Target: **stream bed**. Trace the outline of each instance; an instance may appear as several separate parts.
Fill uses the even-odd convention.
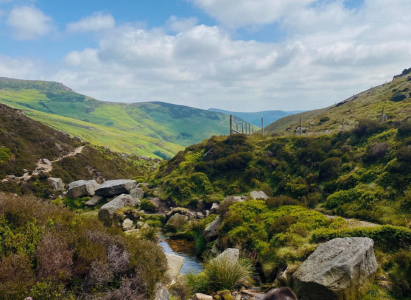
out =
[[[195,249],[195,243],[190,241],[182,240],[176,240],[164,237],[165,236],[160,236],[160,240],[159,244],[163,249],[165,253],[178,255],[184,258],[184,264],[181,270],[180,274],[185,274],[189,272],[196,274],[200,273],[204,268],[196,258]]]

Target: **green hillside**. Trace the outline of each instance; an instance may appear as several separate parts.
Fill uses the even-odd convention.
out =
[[[61,130],[95,144],[104,146],[116,151],[163,158],[170,157],[187,146],[201,141],[214,135],[228,134],[229,117],[221,113],[212,112],[189,107],[157,102],[138,103],[130,104],[99,101],[89,97],[76,93],[60,83],[40,81],[29,81],[0,78],[0,102],[22,110],[30,117],[56,129]]]
[[[407,69],[400,75],[396,76],[392,82],[378,86],[358,94],[332,106],[324,109],[310,111],[282,118],[267,126],[265,130],[268,133],[283,133],[289,127],[288,134],[294,134],[294,129],[299,127],[299,122],[300,116],[303,120],[303,127],[306,128],[306,135],[315,135],[324,133],[326,130],[330,133],[341,131],[342,120],[345,119],[345,129],[352,129],[357,125],[359,120],[366,119],[379,120],[382,114],[382,109],[385,105],[385,111],[388,117],[388,122],[394,122],[403,120],[411,114],[411,100],[410,96],[411,86],[411,76]]]

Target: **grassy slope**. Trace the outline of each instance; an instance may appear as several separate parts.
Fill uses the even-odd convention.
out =
[[[402,76],[387,84],[385,84],[363,92],[328,108],[306,112],[301,114],[283,118],[267,126],[266,132],[271,133],[279,133],[284,132],[287,127],[293,128],[287,134],[293,134],[295,128],[299,126],[299,118],[303,117],[303,127],[308,127],[310,122],[314,124],[307,132],[317,134],[328,130],[332,133],[341,131],[341,127],[342,119],[345,119],[346,129],[351,129],[357,124],[358,120],[366,118],[378,120],[381,115],[383,106],[385,105],[389,121],[400,121],[408,117],[411,111],[411,99],[409,98],[400,102],[394,102],[389,100],[394,96],[398,94],[406,94],[410,92],[404,89],[411,89],[411,81],[409,81],[410,76]],[[321,123],[320,119],[329,117],[329,121]]]
[[[8,80],[3,78],[0,82],[0,102],[25,111],[27,115],[54,128],[62,130],[96,144],[108,147],[114,150],[129,153],[134,153],[139,155],[169,157],[191,144],[199,142],[213,135],[228,134],[228,116],[221,113],[216,113],[188,107],[157,102],[153,103],[138,103],[134,104],[114,103],[99,101],[76,93],[61,84],[49,82]]]

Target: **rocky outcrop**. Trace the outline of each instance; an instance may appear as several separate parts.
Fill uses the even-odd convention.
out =
[[[160,283],[157,283],[156,287],[155,288],[155,295],[154,300],[168,300],[170,299],[170,295],[166,288]]]
[[[325,243],[319,246],[316,250],[299,268],[293,276],[294,284],[294,290],[300,300],[315,300],[319,299],[336,300],[352,300],[359,299],[361,294],[366,290],[369,284],[373,281],[377,268],[377,264],[374,252],[374,243],[372,239],[359,237],[357,238],[338,238]]]
[[[104,197],[96,195],[95,196],[94,195],[91,199],[84,204],[87,206],[93,207],[99,204],[104,198]]]
[[[140,188],[135,188],[130,191],[130,196],[134,197],[132,198],[137,198],[141,200],[142,199],[144,198],[144,191]]]
[[[269,197],[262,191],[254,191],[250,193],[250,197],[254,200],[265,200]]]
[[[286,287],[281,287],[283,288],[279,288],[271,290],[264,296],[263,300],[298,300],[296,296],[290,288]]]
[[[166,276],[171,282],[177,280],[177,279],[184,264],[184,258],[180,256],[174,254],[170,254],[166,253],[166,256],[168,268],[166,274],[165,273]]]
[[[210,210],[210,214],[218,214],[219,204],[217,203],[213,203],[213,204]]]
[[[122,194],[111,201],[102,206],[99,211],[98,216],[99,220],[103,222],[106,226],[111,226],[114,213],[119,209],[120,209],[126,206],[134,207],[140,205],[140,200],[138,199],[133,198],[129,195]]]
[[[223,219],[219,216],[217,216],[213,222],[208,225],[204,231],[203,235],[205,240],[208,242],[214,241],[214,240],[218,238],[218,229],[221,227]]]
[[[61,178],[55,178],[49,177],[47,180],[48,184],[52,187],[53,190],[58,191],[63,191],[64,189],[64,184]]]
[[[95,194],[101,196],[105,197],[109,197],[127,193],[127,194],[136,187],[137,183],[133,180],[118,179],[120,180],[112,180],[104,182],[95,192]]]
[[[230,264],[233,264],[238,262],[239,261],[240,251],[241,250],[233,248],[229,248],[227,249],[216,257],[215,259],[218,259],[230,262]]]
[[[189,219],[188,216],[179,214],[180,213],[175,213],[177,214],[172,215],[167,222],[165,228],[169,231],[176,231],[184,226]]]
[[[67,196],[72,199],[76,199],[80,197],[89,196],[93,196],[95,195],[95,191],[99,188],[99,184],[94,180],[87,180],[89,181],[84,180],[81,180],[70,183],[67,195]]]

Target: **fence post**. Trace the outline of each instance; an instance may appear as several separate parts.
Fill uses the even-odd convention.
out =
[[[242,129],[242,134],[244,134],[244,122],[240,123],[243,125],[241,125]]]
[[[262,128],[262,134],[264,137],[264,122],[263,118],[261,118],[261,122],[262,126],[261,124]]]
[[[249,122],[248,126],[248,130],[250,136],[251,134],[251,125]]]
[[[233,127],[233,115],[230,115],[230,137],[233,133],[232,129]]]
[[[238,123],[236,123],[236,128],[237,134],[239,129],[238,127]]]

